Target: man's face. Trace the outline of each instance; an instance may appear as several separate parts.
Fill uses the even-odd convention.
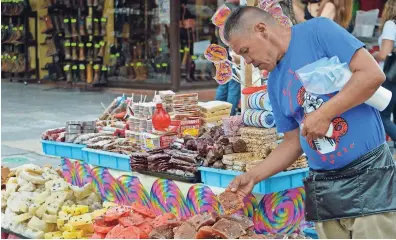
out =
[[[252,30],[245,30],[242,32],[236,32],[232,33],[230,39],[229,44],[233,51],[237,54],[242,56],[245,60],[247,64],[251,64],[261,70],[266,70],[270,72],[275,68],[278,60],[278,55],[279,51],[277,46],[276,46],[269,40],[271,35],[270,31],[264,24],[265,29],[261,28]]]

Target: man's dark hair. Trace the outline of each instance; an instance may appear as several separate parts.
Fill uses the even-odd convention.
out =
[[[252,18],[252,20],[255,19],[274,22],[274,20],[270,14],[263,10],[257,7],[247,6],[240,6],[231,12],[224,26],[224,37],[227,42],[228,40],[229,42],[231,33],[240,31],[245,27],[243,17],[247,14],[251,14],[248,16]]]

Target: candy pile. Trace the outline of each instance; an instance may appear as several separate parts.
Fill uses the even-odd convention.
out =
[[[73,142],[76,138],[82,134],[95,133],[96,131],[96,125],[95,121],[69,121],[67,122],[66,123],[66,127],[65,142]]]
[[[253,152],[256,156],[263,159],[267,157],[270,151],[270,148],[277,145],[277,141],[281,138],[277,133],[275,128],[267,129],[263,128],[249,127],[240,128],[241,139],[245,141],[249,152]]]
[[[199,116],[198,99],[198,93],[187,93],[189,94],[185,94],[175,95],[173,98],[173,108],[175,115],[177,115],[185,117],[192,117],[196,116],[197,117]]]
[[[85,225],[78,221],[70,225],[70,228],[62,229],[60,225],[65,226],[65,222],[58,221],[62,213],[61,212],[65,210],[74,212],[74,216],[80,215],[101,207],[101,202],[100,198],[94,191],[90,183],[80,188],[69,184],[59,175],[59,173],[50,167],[45,167],[41,168],[35,165],[30,164],[26,164],[12,171],[9,179],[6,185],[6,190],[2,190],[2,207],[2,215],[1,224],[3,228],[30,238],[36,238],[53,237],[45,233],[58,232],[55,235],[59,238],[60,234],[65,238],[75,238],[80,235],[87,236],[89,232],[81,232],[82,229],[74,231],[71,227]],[[72,218],[67,220],[71,223]],[[85,205],[83,206],[74,206],[76,205]],[[59,231],[65,231],[60,233]]]
[[[247,167],[262,161],[264,159],[256,157],[255,157],[253,153],[252,152],[248,152],[246,153],[236,153],[232,154],[224,155],[222,161],[225,166],[226,171],[227,170],[232,170],[236,171],[245,172]]]
[[[209,102],[204,102],[206,103],[200,102],[198,105],[200,109],[201,112],[202,122],[204,126],[212,126],[221,125],[221,120],[225,117],[229,117],[231,112],[232,106],[232,104],[226,102],[218,101],[211,101]]]
[[[163,172],[172,174],[184,177],[194,177],[196,172],[198,171],[198,167],[201,161],[197,153],[192,152],[187,150],[167,149],[162,149],[158,150],[149,151],[146,153],[133,153],[130,160],[131,168],[137,171],[145,171],[149,170],[153,172]]]
[[[173,115],[174,110],[173,107],[173,98],[175,94],[173,91],[168,90],[166,91],[159,91],[159,94],[162,102],[165,109],[168,113],[169,115]]]
[[[45,140],[55,141],[60,142],[64,142],[65,140],[65,136],[66,128],[62,127],[63,128],[58,128],[50,129],[46,130],[42,135],[42,139]]]

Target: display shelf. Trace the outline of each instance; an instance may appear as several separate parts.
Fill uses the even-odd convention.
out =
[[[86,147],[86,145],[75,144],[71,143],[60,142],[52,141],[42,140],[42,146],[43,152],[47,155],[57,156],[59,157],[68,158],[85,161],[84,155],[82,149]]]
[[[90,164],[95,166],[99,166],[113,169],[123,171],[131,171],[130,164],[130,156],[128,155],[121,154],[115,153],[99,150],[87,148],[83,148],[82,150],[84,155],[84,161],[85,161]]]
[[[266,194],[285,190],[304,186],[303,185],[303,180],[308,174],[308,168],[303,168],[279,173],[266,180],[261,182],[254,187],[253,192],[260,194]],[[209,186],[219,187],[226,188],[233,179],[238,175],[242,174],[242,172],[227,170],[218,169],[205,167],[200,167],[199,169],[201,173],[201,179],[203,183]]]

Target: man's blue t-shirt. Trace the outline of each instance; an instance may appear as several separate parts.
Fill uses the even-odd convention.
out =
[[[314,96],[306,92],[294,71],[306,65],[325,57],[330,58],[337,55],[341,62],[349,64],[355,52],[365,45],[332,21],[326,18],[316,18],[292,27],[291,41],[286,53],[275,69],[271,72],[268,83],[268,90],[276,121],[278,132],[287,132],[300,127],[305,115],[320,108],[322,104],[329,100],[334,94]],[[332,123],[334,127],[333,137],[307,142],[305,138],[300,135],[301,146],[308,158],[310,168],[317,170],[328,170],[341,168],[385,142],[385,137],[382,122],[378,111],[366,104],[362,104],[333,119]]]

